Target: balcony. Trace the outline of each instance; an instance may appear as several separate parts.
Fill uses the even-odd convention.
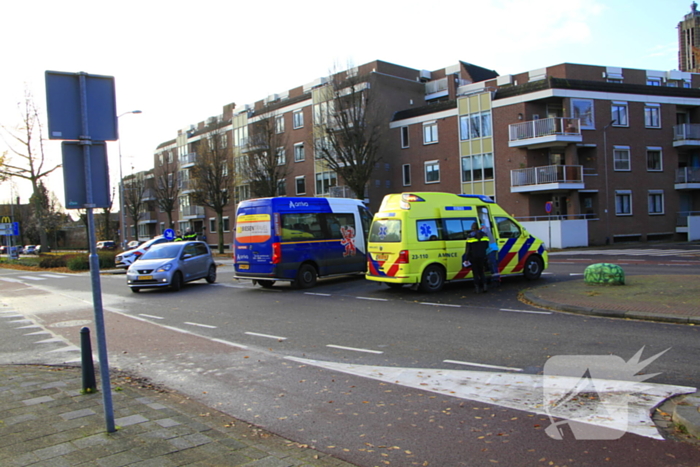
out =
[[[696,190],[700,189],[700,168],[684,167],[676,170],[675,184],[674,186],[676,190]]]
[[[178,181],[179,185],[179,189],[182,194],[186,193],[194,190],[194,184],[192,180],[188,179],[182,179]]]
[[[252,135],[248,137],[241,138],[240,145],[240,149],[241,153],[245,154],[250,152],[254,152],[263,150],[267,150],[269,147],[269,142],[261,135]]]
[[[585,185],[583,179],[583,167],[580,165],[553,165],[549,166],[533,167],[511,170],[511,192],[516,193],[549,192],[579,190],[584,189]]]
[[[673,127],[674,132],[673,143],[673,147],[700,147],[700,124],[681,124]]]
[[[688,237],[688,241],[695,241],[700,240],[700,211],[682,211],[677,213],[676,233],[686,233]]]
[[[158,221],[158,217],[155,211],[144,211],[140,213],[139,212],[138,222],[136,222],[140,225],[142,224],[157,223]]]
[[[179,164],[181,168],[189,167],[193,166],[196,162],[197,158],[197,154],[195,153],[189,153],[179,157]]]
[[[553,117],[553,118],[540,119],[509,125],[509,147],[519,147],[531,149],[550,147],[562,147],[572,143],[578,143],[582,142],[582,137],[580,127],[580,119],[572,118]]]
[[[180,208],[180,215],[182,219],[204,218],[205,214],[204,207],[200,206],[186,206]]]
[[[142,197],[142,201],[152,201],[156,200],[156,194],[155,190],[149,188],[145,190],[144,191]]]

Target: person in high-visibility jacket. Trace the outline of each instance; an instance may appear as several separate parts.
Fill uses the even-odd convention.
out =
[[[184,237],[183,235],[183,240],[186,241],[190,241],[197,240],[197,233],[195,232],[190,228],[189,227],[186,231]]]
[[[474,222],[471,232],[467,238],[466,247],[466,259],[471,263],[474,285],[476,293],[486,292],[487,288],[485,270],[487,263],[487,251],[489,244],[489,239],[487,235],[479,229],[478,225]]]

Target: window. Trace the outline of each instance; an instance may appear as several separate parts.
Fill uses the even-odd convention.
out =
[[[316,195],[325,195],[329,194],[330,188],[337,185],[337,177],[335,172],[322,172],[316,174]]]
[[[425,183],[438,183],[440,180],[440,174],[439,161],[430,161],[425,163]]]
[[[284,120],[284,116],[280,115],[275,117],[275,129],[276,133],[281,134],[279,133],[284,133],[285,129]]]
[[[166,223],[162,222],[160,224],[160,234],[163,235],[165,231],[165,224]]]
[[[286,151],[284,147],[278,147],[275,154],[276,158],[276,162],[278,166],[282,166],[286,165]]]
[[[660,86],[661,84],[661,78],[657,77],[647,77],[647,85],[650,86]]]
[[[296,162],[300,162],[305,160],[305,156],[304,143],[298,143],[294,145],[294,161]]]
[[[221,229],[225,232],[229,232],[230,230],[230,222],[229,217],[223,217],[222,219],[223,229]]]
[[[430,122],[432,123],[427,123],[423,125],[424,144],[433,144],[438,142],[438,129],[437,122]]]
[[[464,116],[460,116],[460,139],[463,140],[468,140],[470,136],[469,135],[469,116],[467,115],[462,115]]]
[[[615,146],[613,153],[613,166],[615,171],[631,171],[630,152],[629,147],[619,147]]]
[[[647,171],[663,171],[662,159],[662,155],[661,148],[653,147],[647,147]]]
[[[287,180],[283,179],[278,181],[277,188],[277,196],[286,196],[286,181]]]
[[[645,104],[645,126],[648,128],[661,128],[660,119],[660,105],[656,104]]]
[[[625,102],[612,102],[612,112],[613,126],[628,126],[628,104]]]
[[[404,148],[408,148],[409,146],[409,127],[405,126],[401,128],[401,147]]]
[[[304,176],[300,176],[295,178],[296,192],[297,195],[302,195],[306,193],[305,183],[305,179]]]
[[[631,191],[627,190],[619,190],[615,192],[615,203],[616,215],[632,215],[632,206]]]
[[[476,138],[487,137],[492,135],[491,115],[490,112],[483,112],[479,113],[475,113],[468,115],[464,115],[460,117],[460,140],[466,140]]]
[[[664,196],[662,190],[649,190],[648,195],[648,214],[653,215],[664,214]]]
[[[369,236],[369,242],[400,242],[402,237],[401,226],[401,220],[395,219],[377,219],[371,223],[371,228]]]
[[[490,153],[471,156],[463,156],[461,160],[462,175],[461,176],[462,183],[466,183],[474,181],[490,180],[494,180],[493,161],[493,154]]]
[[[216,218],[209,218],[209,232],[212,233],[216,233]]]
[[[499,238],[517,238],[521,236],[521,230],[515,222],[509,218],[503,217],[495,217],[494,220],[496,224],[497,229]]]
[[[410,164],[404,164],[402,167],[403,182],[403,186],[410,186],[411,184],[411,177]]]
[[[304,125],[304,120],[303,109],[298,109],[300,110],[295,110],[293,113],[293,128],[295,129],[302,128]]]
[[[592,100],[574,99],[571,100],[572,110],[572,118],[576,118],[580,119],[580,125],[581,129],[594,129],[594,108]]]

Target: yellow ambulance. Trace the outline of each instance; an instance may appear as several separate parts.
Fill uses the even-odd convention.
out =
[[[424,292],[438,292],[446,282],[472,278],[471,266],[462,266],[467,236],[474,227],[490,229],[498,245],[497,259],[501,276],[520,274],[531,280],[538,279],[548,263],[547,251],[542,241],[529,234],[526,229],[487,196],[431,192],[392,194],[385,196],[379,210],[374,216],[369,235],[367,279],[385,283],[392,288],[399,288],[409,284]]]

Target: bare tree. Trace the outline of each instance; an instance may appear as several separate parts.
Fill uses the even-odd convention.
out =
[[[179,194],[180,188],[178,181],[178,164],[168,155],[161,166],[155,168],[155,178],[154,189],[157,205],[161,211],[166,213],[168,218],[168,228],[174,228],[172,213],[177,205],[177,199]]]
[[[329,169],[339,175],[352,190],[358,199],[364,199],[365,188],[377,162],[381,159],[380,144],[385,132],[381,117],[384,106],[379,95],[371,87],[371,75],[362,75],[352,72],[356,69],[351,69],[347,72],[333,74],[329,79],[328,98],[325,105],[321,105],[320,118],[323,137],[316,140],[315,149],[316,155],[326,163]]]
[[[190,182],[193,189],[192,200],[198,205],[208,206],[216,213],[217,225],[223,226],[223,211],[232,199],[235,182],[235,173],[233,167],[233,154],[226,133],[221,129],[213,128],[196,144],[197,162],[191,170]],[[223,255],[224,249],[223,229],[219,228],[222,232],[218,237],[218,252]]]
[[[287,139],[284,132],[284,124],[283,115],[279,114],[268,105],[260,111],[255,113],[251,127],[248,142],[243,150],[243,159],[244,175],[251,187],[251,193],[253,197],[272,197],[280,195],[280,184],[289,173],[288,159],[286,153],[286,147]]]
[[[145,202],[144,200],[145,196],[146,186],[143,174],[141,173],[129,175],[123,179],[125,197],[124,202],[128,215],[131,217],[134,224],[138,224]],[[124,238],[127,238],[126,233],[126,225],[124,225],[125,233]]]
[[[45,168],[46,160],[42,136],[43,128],[38,109],[34,103],[32,94],[29,90],[25,90],[24,100],[19,104],[22,121],[21,125],[14,129],[9,129],[5,126],[1,126],[3,133],[3,137],[9,149],[9,153],[13,154],[23,160],[19,165],[7,159],[8,151],[3,154],[4,164],[0,165],[0,178],[21,178],[29,181],[32,186],[32,198],[39,204],[33,205],[34,213],[37,220],[41,246],[48,246],[46,231],[43,225],[46,216],[45,205],[40,202],[43,198],[41,192],[42,180],[62,165],[58,164],[50,168]]]

